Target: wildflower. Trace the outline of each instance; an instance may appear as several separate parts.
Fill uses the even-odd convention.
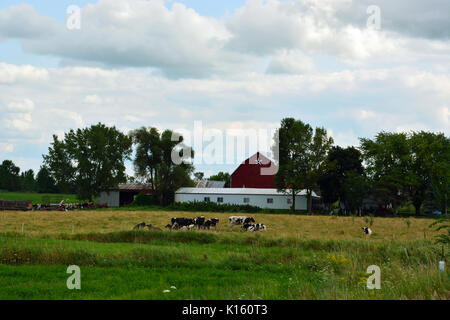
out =
[[[176,290],[177,288],[175,286],[171,286],[170,288]]]
[[[170,293],[170,290],[164,290],[163,293]]]

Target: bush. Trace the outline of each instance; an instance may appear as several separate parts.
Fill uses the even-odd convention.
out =
[[[156,205],[158,204],[158,200],[155,195],[150,195],[139,193],[141,194],[138,194],[132,204],[132,205],[139,206],[149,206]]]
[[[174,203],[166,207],[168,210],[183,211],[206,212],[233,212],[252,213],[256,213],[261,211],[262,209],[258,207],[249,205],[242,205],[222,204],[218,204],[214,202],[187,202],[183,203]]]

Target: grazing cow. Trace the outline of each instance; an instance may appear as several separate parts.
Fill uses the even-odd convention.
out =
[[[144,229],[146,227],[146,223],[145,222],[141,222],[143,223],[138,224],[132,228],[134,229],[132,230],[137,230]]]
[[[219,219],[215,218],[214,218],[207,220],[204,224],[204,228],[210,230],[211,227],[215,227],[217,230],[217,224],[219,223]]]
[[[158,227],[155,227],[150,224],[148,226],[147,224],[147,228],[150,230],[154,230],[161,231],[163,230]]]
[[[364,234],[369,235],[371,235],[373,233],[371,229],[367,227],[362,227],[362,228],[364,232]]]
[[[252,224],[246,223],[243,225],[243,229],[246,231],[251,232],[263,231],[267,230],[266,226],[263,224]]]
[[[231,216],[230,218],[229,216],[230,227],[230,231],[232,231],[232,227],[235,225],[241,225],[248,224],[252,222],[255,223],[255,222],[254,218],[250,217],[242,216]]]
[[[171,224],[167,224],[165,227],[165,228],[172,229],[172,225]]]
[[[205,217],[203,216],[199,216],[201,217],[197,217],[193,219],[193,223],[197,228],[198,229],[204,228],[205,221]]]
[[[182,227],[194,225],[194,220],[189,218],[172,218],[171,221],[173,230],[174,229],[181,229]]]
[[[190,230],[194,228],[196,226],[193,224],[189,225],[186,225],[179,228],[179,230]]]

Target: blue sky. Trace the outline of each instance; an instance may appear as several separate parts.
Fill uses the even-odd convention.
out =
[[[394,131],[428,130],[450,134],[450,2],[441,0],[424,1],[418,0],[362,0],[280,1],[276,0],[222,1],[104,0],[94,1],[17,1],[3,0],[0,4],[0,149],[0,159],[11,159],[23,169],[38,169],[54,133],[61,136],[70,129],[101,122],[115,126],[124,132],[141,126],[192,130],[195,121],[202,121],[205,128],[213,128],[223,131],[241,129],[259,130],[276,127],[283,117],[294,117],[327,129],[337,144],[345,146],[358,144],[358,137],[372,137],[381,130]],[[69,5],[81,6],[81,30],[66,29],[67,9]],[[233,171],[237,164],[198,165],[197,169],[205,172],[207,176],[220,170]],[[380,14],[375,27],[366,24],[370,16],[366,9],[371,5],[378,6]],[[128,173],[133,174],[132,165],[128,163]],[[231,152],[229,145],[224,152]]]

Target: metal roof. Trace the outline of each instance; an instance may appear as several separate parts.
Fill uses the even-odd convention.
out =
[[[129,183],[125,184],[119,184],[118,189],[118,190],[123,191],[151,191],[152,189],[151,185],[149,184],[148,184]]]
[[[226,182],[224,181],[219,181],[205,180],[201,180],[203,181],[198,181],[196,185],[196,188],[222,188],[225,186]]]
[[[281,192],[276,189],[247,188],[181,188],[176,191],[177,194],[222,194],[227,195],[225,194],[232,195],[279,195],[288,196],[289,194]],[[306,190],[302,190],[301,192],[297,193],[297,195],[306,195]],[[313,197],[318,197],[314,191],[313,193]]]

